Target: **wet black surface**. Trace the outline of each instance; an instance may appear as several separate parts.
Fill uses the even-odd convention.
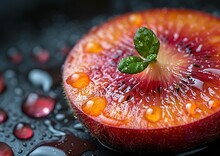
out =
[[[61,1],[55,0],[39,1],[17,0],[12,5],[9,1],[0,2],[0,74],[3,77],[5,86],[3,90],[0,89],[0,108],[4,110],[8,115],[8,119],[2,123],[0,121],[0,141],[9,145],[12,149],[15,156],[23,156],[27,155],[33,150],[41,146],[50,145],[54,147],[55,152],[60,153],[59,148],[68,156],[80,153],[81,150],[82,155],[94,155],[100,156],[123,155],[123,154],[108,149],[104,147],[94,139],[84,127],[74,118],[63,93],[61,76],[63,63],[69,51],[82,36],[93,26],[104,22],[111,17],[130,11],[141,10],[152,8],[167,7],[190,8],[208,12],[218,16],[220,15],[220,4],[217,0],[215,1],[196,0],[192,1],[182,0],[160,0],[153,2],[141,0],[116,1],[106,0],[107,1],[98,0],[88,1],[90,0],[73,1],[69,0]],[[21,108],[26,98],[31,93],[47,96],[55,100],[55,106],[47,116],[36,118],[30,116]],[[14,127],[19,123],[24,123],[29,124],[33,132],[33,136],[27,139],[21,140],[14,135]],[[201,151],[192,155],[205,155],[209,154],[220,153],[219,147],[220,141],[217,140]],[[78,144],[88,142],[88,146],[76,149],[77,146],[72,145],[65,137],[70,135],[74,138],[71,142]],[[42,78],[42,81],[36,81],[32,76],[33,72]],[[40,153],[47,156],[47,153]],[[32,152],[31,156],[36,156]]]

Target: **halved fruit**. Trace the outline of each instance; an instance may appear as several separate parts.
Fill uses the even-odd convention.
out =
[[[220,136],[220,19],[209,14],[197,11],[181,9],[153,9],[145,11],[130,13],[116,17],[99,26],[95,27],[78,42],[72,50],[66,60],[63,72],[63,83],[66,95],[77,117],[81,120],[94,136],[107,146],[120,150],[136,150],[152,152],[178,152],[190,149],[207,143],[214,140]],[[136,74],[123,74],[117,68],[119,61],[123,58],[130,55],[139,55],[134,47],[133,38],[137,29],[142,26],[153,30],[158,37],[161,45],[158,53],[157,62],[149,65],[143,72]]]

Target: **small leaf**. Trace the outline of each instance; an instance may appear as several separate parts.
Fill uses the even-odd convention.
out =
[[[138,29],[134,37],[134,41],[135,47],[138,52],[142,57],[134,56],[130,56],[121,60],[119,63],[118,68],[122,73],[134,74],[142,72],[150,63],[156,62],[157,55],[159,50],[160,43],[158,39],[154,33],[153,32],[153,31],[144,27],[140,27],[142,28]]]
[[[149,61],[155,61],[157,57],[157,54],[151,54],[149,55],[148,55],[146,60]]]
[[[142,57],[146,58],[151,54],[158,54],[159,48],[160,47],[160,43],[153,31],[147,28],[143,27],[139,28],[141,29],[138,29],[134,37],[134,40],[135,48]]]
[[[150,61],[148,62],[144,61],[142,58],[135,56],[129,56],[127,57],[122,59],[119,63],[118,67],[119,71],[121,71],[123,73],[134,74],[142,72],[145,68],[149,65]]]

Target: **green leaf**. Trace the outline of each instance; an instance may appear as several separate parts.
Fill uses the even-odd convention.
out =
[[[140,27],[142,28],[138,29],[134,37],[134,41],[135,47],[138,52],[142,57],[134,56],[130,56],[121,60],[118,65],[118,69],[123,73],[134,74],[142,72],[150,63],[155,62],[156,62],[157,55],[159,50],[160,44],[159,40],[153,32],[153,31],[144,27]]]
[[[135,48],[140,55],[144,58],[149,58],[147,57],[151,54],[155,54],[157,55],[159,50],[160,44],[159,40],[158,39],[152,30],[149,29],[144,27],[140,27],[142,28],[138,29],[134,37],[134,40]]]
[[[157,57],[157,54],[151,54],[149,55],[148,55],[146,60],[149,61],[155,61]]]
[[[150,61],[147,62],[141,58],[136,56],[129,56],[127,57],[122,59],[119,63],[118,67],[119,71],[121,71],[123,73],[134,74],[142,72],[145,68],[149,65]]]

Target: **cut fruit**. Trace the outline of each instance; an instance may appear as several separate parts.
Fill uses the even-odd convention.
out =
[[[151,152],[179,152],[203,145],[219,137],[220,137],[220,52],[220,21],[218,18],[206,13],[197,11],[181,9],[155,9],[144,11],[125,14],[110,20],[103,24],[94,28],[77,43],[70,53],[64,65],[63,78],[63,83],[66,95],[74,111],[79,118],[96,138],[109,147],[120,150],[137,150]],[[154,31],[160,41],[160,47],[156,62],[149,65],[143,72],[136,74],[123,74],[117,68],[119,61],[124,57],[138,54],[134,47],[133,39],[136,31],[140,27],[146,27]],[[84,90],[88,94],[81,94]]]

